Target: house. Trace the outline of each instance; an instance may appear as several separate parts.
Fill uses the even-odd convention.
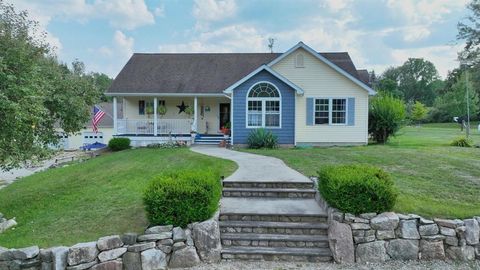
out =
[[[190,141],[190,131],[198,132],[195,142],[210,142],[215,143],[222,138],[221,127],[231,126],[231,144],[236,145],[243,145],[247,143],[248,134],[254,129],[265,128],[277,135],[280,145],[360,145],[368,143],[368,106],[369,96],[375,94],[368,82],[368,74],[365,70],[358,71],[347,52],[331,53],[320,53],[300,42],[284,53],[219,53],[151,54],[137,53],[133,55],[115,79],[105,95],[113,96],[113,116],[118,109],[117,101],[122,100],[123,119],[114,119],[114,135],[130,137],[134,147],[171,139]]]
[[[62,129],[56,128],[57,133],[60,137],[60,143],[54,148],[59,148],[65,150],[75,150],[87,144],[98,142],[102,143],[107,144],[110,139],[113,138],[114,132],[114,128],[113,121],[114,123],[113,110],[113,102],[103,102],[95,105],[102,109],[105,113],[104,117],[100,121],[97,126],[98,132],[94,133],[91,119],[93,118],[93,109],[91,112],[90,120],[86,122],[84,126],[78,133],[74,134],[68,134],[64,133]],[[117,110],[117,119],[121,119],[123,115],[121,103]]]

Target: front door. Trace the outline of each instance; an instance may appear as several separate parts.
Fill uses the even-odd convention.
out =
[[[219,110],[219,120],[220,118],[219,125],[219,129],[222,129],[226,124],[230,122],[230,103],[220,103]]]

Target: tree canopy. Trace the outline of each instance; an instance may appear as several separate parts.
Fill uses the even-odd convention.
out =
[[[76,60],[70,69],[64,64],[59,63],[49,44],[45,42],[44,33],[39,32],[37,22],[28,19],[28,15],[25,11],[17,12],[12,5],[6,4],[0,0],[0,149],[0,168],[9,169],[20,165],[26,161],[32,161],[46,157],[49,153],[48,146],[58,142],[57,126],[70,134],[79,131],[88,119],[91,108],[99,99],[101,93],[92,76],[86,75],[84,64]]]

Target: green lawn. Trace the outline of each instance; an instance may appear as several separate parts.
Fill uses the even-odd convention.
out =
[[[80,242],[96,240],[99,236],[128,232],[141,232],[148,225],[142,202],[142,193],[149,180],[163,170],[174,168],[184,169],[205,168],[218,169],[224,175],[230,175],[236,168],[235,163],[198,154],[185,149],[141,149],[124,151],[106,155],[81,163],[71,165],[67,167],[52,169],[22,179],[0,190],[0,211],[10,218],[15,216],[19,225],[13,230],[0,234],[0,246],[11,247],[22,247],[36,244],[43,247],[58,245],[69,245]]]
[[[323,166],[331,164],[364,163],[379,166],[392,174],[400,194],[394,210],[403,213],[415,213],[431,217],[471,217],[475,215],[480,215],[480,148],[464,148],[452,147],[448,145],[451,140],[462,135],[458,127],[445,124],[432,124],[419,127],[405,127],[387,145],[374,145],[354,147],[340,147],[297,149],[247,150],[256,153],[278,157],[286,162],[290,166],[307,175],[314,175]],[[476,144],[480,143],[480,136],[477,129],[472,130],[472,137]]]

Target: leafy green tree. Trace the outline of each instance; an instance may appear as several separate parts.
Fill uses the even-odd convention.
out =
[[[72,71],[58,63],[48,44],[44,40],[38,30],[38,23],[33,21],[29,20],[26,12],[16,12],[12,5],[5,4],[0,0],[0,164],[0,168],[7,169],[15,167],[28,160],[34,161],[49,156],[48,146],[59,142],[54,125],[57,125],[67,133],[72,133],[80,130],[89,117],[89,111],[91,107],[98,99],[99,93],[92,80],[85,76],[83,64],[74,62]]]
[[[410,116],[410,119],[418,124],[422,121],[427,117],[428,109],[424,104],[418,101],[417,101],[413,104]]]
[[[452,85],[451,90],[438,97],[435,101],[435,108],[444,113],[443,119],[439,120],[452,121],[453,117],[458,116],[467,116],[467,110],[466,87],[467,85],[465,77],[466,75],[464,72],[456,82]],[[480,101],[478,93],[472,90],[472,84],[469,80],[469,99],[470,114],[473,116],[479,114],[479,107]]]
[[[458,30],[457,39],[460,40],[465,40],[465,44],[464,51],[460,55],[460,59],[471,61],[478,63],[480,60],[480,0],[472,0],[467,6],[471,13],[464,21],[459,22],[457,26]]]
[[[99,91],[102,93],[101,100],[105,102],[111,101],[114,98],[105,96],[103,93],[105,93],[113,82],[113,79],[111,78],[107,75],[103,73],[100,73],[94,72],[88,75],[93,78],[94,83]]]
[[[395,133],[399,130],[405,119],[406,113],[405,103],[400,99],[393,97],[390,95],[378,95],[370,100],[369,119],[369,133],[374,140],[379,143],[386,143],[390,137],[395,135]]]
[[[399,75],[398,79],[399,89],[403,94],[404,99],[406,102],[413,101],[411,102],[418,101],[428,105],[432,105],[435,98],[435,88],[434,90],[435,83],[439,78],[437,70],[432,62],[419,58],[409,58],[399,69]]]

